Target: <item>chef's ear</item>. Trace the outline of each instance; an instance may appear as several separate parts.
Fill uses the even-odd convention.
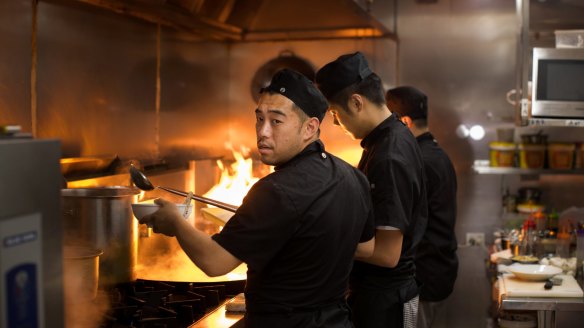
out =
[[[411,128],[413,124],[413,122],[410,116],[404,116],[400,117],[400,119],[408,128]]]
[[[355,94],[352,94],[349,100],[349,106],[353,108],[358,112],[362,110],[364,106],[364,101],[363,97],[359,94],[353,93]]]
[[[318,132],[320,125],[320,121],[315,117],[311,117],[305,122],[304,133],[304,139],[307,140],[311,139],[315,134],[318,134]]]

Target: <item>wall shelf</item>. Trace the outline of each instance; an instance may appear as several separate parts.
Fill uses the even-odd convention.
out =
[[[534,118],[532,117],[528,119],[528,126],[546,126],[567,127],[584,127],[584,119],[563,119],[541,118]]]
[[[515,167],[491,167],[488,160],[475,160],[472,167],[474,172],[478,174],[487,174],[510,175],[514,174],[519,175],[541,175],[545,174],[566,175],[584,175],[584,169],[527,169]]]

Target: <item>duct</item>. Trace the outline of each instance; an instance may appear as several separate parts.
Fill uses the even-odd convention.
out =
[[[42,0],[65,5],[79,5],[91,8],[99,8],[175,29],[182,32],[186,32],[202,40],[230,41],[235,42],[258,41],[368,38],[395,38],[395,27],[390,26],[395,23],[396,1],[351,0],[214,0]]]

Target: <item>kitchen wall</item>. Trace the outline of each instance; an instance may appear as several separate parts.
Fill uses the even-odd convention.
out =
[[[390,39],[362,40],[267,42],[234,44],[194,41],[191,37],[163,27],[160,31],[160,44],[157,45],[157,25],[86,6],[65,6],[41,1],[38,6],[36,87],[37,93],[36,137],[62,139],[63,157],[88,156],[114,154],[126,159],[139,159],[146,162],[156,162],[162,158],[176,162],[229,155],[224,143],[233,142],[235,147],[255,148],[254,113],[255,105],[250,92],[252,77],[259,67],[286,50],[306,59],[316,68],[344,53],[362,50],[386,82],[392,83],[396,76],[396,42]],[[0,40],[5,46],[0,58],[3,81],[0,90],[0,124],[19,124],[26,132],[33,132],[33,113],[31,109],[30,77],[32,52],[31,37],[32,5],[28,0],[0,3]],[[352,142],[326,119],[322,137],[330,146],[330,150],[343,151],[343,156],[356,163],[360,149],[357,142]],[[160,68],[160,104],[157,108],[157,64]],[[15,27],[8,18],[15,16],[22,17]],[[160,50],[160,64],[156,62]]]

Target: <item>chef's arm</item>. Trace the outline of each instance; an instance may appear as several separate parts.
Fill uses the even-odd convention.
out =
[[[374,251],[372,256],[365,258],[359,258],[361,261],[379,266],[393,268],[398,264],[401,253],[403,238],[403,233],[399,230],[386,230],[378,229],[376,230]]]
[[[184,251],[195,264],[206,274],[211,277],[227,274],[240,265],[242,261],[238,259],[221,246],[205,233],[195,228],[186,220],[180,220],[182,226],[177,231],[176,238]]]
[[[355,253],[355,257],[356,259],[360,259],[367,258],[373,255],[375,244],[375,238],[371,238],[371,239],[365,242],[362,242],[357,245],[357,248]]]
[[[155,203],[161,206],[159,210],[152,214],[144,216],[139,222],[153,227],[155,233],[162,233],[168,236],[175,236],[183,250],[194,263],[206,274],[212,277],[227,274],[243,262],[238,259],[221,246],[205,233],[195,228],[189,221],[185,220],[174,204],[163,199],[156,199]]]

